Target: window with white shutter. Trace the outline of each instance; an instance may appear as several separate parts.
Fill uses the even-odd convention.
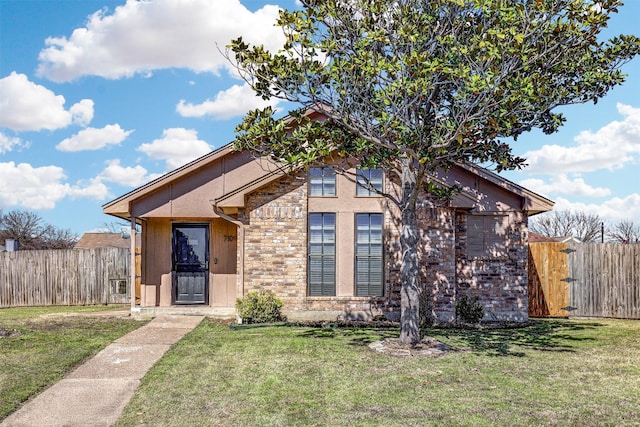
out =
[[[356,196],[380,196],[379,192],[381,192],[383,187],[383,174],[381,169],[357,169],[356,177],[357,181],[356,192]]]

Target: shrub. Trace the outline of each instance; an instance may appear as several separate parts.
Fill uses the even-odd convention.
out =
[[[280,311],[284,303],[271,292],[267,291],[252,291],[242,298],[238,298],[236,302],[236,308],[240,317],[244,323],[264,323],[280,321],[284,319]]]
[[[472,298],[465,294],[461,294],[459,300],[455,302],[456,319],[465,323],[475,324],[480,322],[484,316],[484,309],[481,303],[478,302],[479,298],[476,296]]]

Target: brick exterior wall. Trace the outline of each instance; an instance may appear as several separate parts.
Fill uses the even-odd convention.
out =
[[[341,296],[337,297],[307,297],[307,186],[303,176],[281,178],[248,196],[245,210],[238,217],[245,225],[244,274],[244,292],[267,290],[274,292],[285,303],[284,312],[292,319],[319,319],[334,320],[338,317],[362,319],[384,313],[390,318],[398,320],[400,313],[400,223],[397,212],[390,208],[385,215],[385,279],[384,296],[379,298]],[[510,211],[506,239],[506,257],[497,260],[487,259],[468,259],[466,252],[467,214],[450,208],[436,207],[426,204],[419,211],[417,216],[421,239],[419,250],[421,283],[432,286],[433,313],[440,322],[455,322],[455,297],[463,292],[478,296],[485,309],[485,320],[500,320],[523,321],[527,319],[528,303],[527,275],[526,214]]]
[[[303,181],[295,177],[285,177],[268,185],[248,196],[246,207],[239,219],[245,224],[244,261],[244,292],[264,290],[273,292],[289,306],[297,306],[304,303],[306,297],[307,253],[306,243],[307,223],[307,187]]]
[[[508,227],[505,234],[506,246],[506,256],[497,259],[469,258],[467,254],[467,215],[459,214],[456,219],[456,233],[457,283],[458,293],[464,292],[472,297],[477,295],[485,310],[485,320],[527,321],[528,317],[528,275],[527,216],[521,212],[508,212]]]
[[[455,275],[456,271],[455,252],[455,238],[454,211],[450,209],[424,206],[417,213],[417,217],[420,240],[418,248],[418,255],[420,267],[420,283],[423,289],[432,289],[431,302],[431,312],[440,322],[451,322],[455,320]],[[388,300],[384,310],[393,313],[392,317],[399,317],[400,303],[401,275],[400,271],[401,261],[400,241],[401,223],[398,212],[393,208],[387,216],[386,226],[387,268],[386,276],[387,280],[386,288]],[[422,303],[421,309],[425,308],[426,304]],[[422,298],[429,298],[425,293]]]

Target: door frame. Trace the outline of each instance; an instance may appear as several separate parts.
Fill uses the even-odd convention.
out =
[[[172,275],[171,288],[171,301],[172,305],[209,305],[210,268],[211,268],[210,260],[211,222],[198,222],[188,221],[184,222],[178,221],[171,222],[171,271]],[[177,292],[178,288],[176,264],[175,237],[177,228],[202,228],[205,232],[205,262],[206,268],[202,271],[204,274],[204,301],[200,302],[177,302]]]

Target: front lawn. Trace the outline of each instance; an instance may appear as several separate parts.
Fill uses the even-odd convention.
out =
[[[81,316],[110,307],[97,306],[95,307],[45,307],[0,309],[0,421],[14,411],[25,401],[62,378],[67,373],[119,337],[140,327],[143,323],[126,318]]]
[[[439,358],[399,358],[373,352],[366,345],[383,336],[397,336],[398,330],[315,328],[288,326],[257,326],[233,327],[206,320],[165,355],[148,373],[117,425],[190,426],[299,426],[319,425],[323,426],[494,425],[514,426],[553,425],[564,426],[639,425],[640,403],[640,322],[608,320],[541,320],[526,328],[475,331],[436,329],[427,334],[457,349]]]

